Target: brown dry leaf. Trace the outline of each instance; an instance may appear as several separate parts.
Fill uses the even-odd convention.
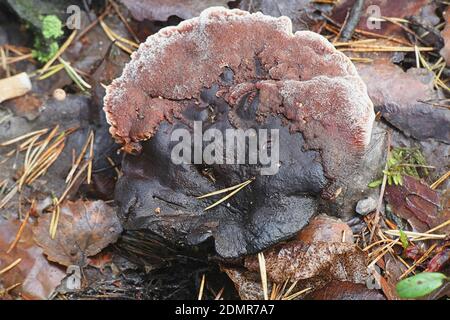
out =
[[[366,285],[360,284],[356,284],[351,282],[343,281],[331,281],[330,283],[306,296],[305,299],[308,300],[385,300],[385,298],[379,291],[372,289],[368,289]]]
[[[226,268],[222,268],[233,282],[237,292],[242,300],[264,300],[263,290],[259,274],[243,269]],[[271,284],[272,283],[268,282],[268,287],[269,293],[271,290]]]
[[[286,16],[292,20],[293,27],[293,31],[304,30],[314,30],[318,21],[322,20],[321,12],[328,15],[332,12],[333,5],[329,4],[320,3],[313,0],[279,0],[275,1],[271,0],[241,0],[238,8],[251,12],[258,12],[275,17]]]
[[[358,29],[372,32],[385,35],[401,35],[405,32],[401,28],[389,22],[381,22],[380,29],[371,29],[372,25],[368,22],[368,18],[372,15],[376,15],[370,10],[368,10],[370,6],[376,6],[379,8],[381,16],[403,18],[410,16],[418,15],[423,7],[427,4],[428,0],[417,0],[413,1],[409,0],[397,0],[393,1],[379,0],[366,0],[364,3],[363,13],[357,28]],[[332,18],[336,21],[342,24],[344,21],[348,11],[350,10],[355,2],[355,0],[343,0],[338,2],[333,13]]]
[[[36,241],[43,249],[49,260],[54,261],[66,266],[74,265],[85,266],[88,264],[88,257],[92,256],[98,253],[109,244],[115,242],[118,238],[122,230],[120,223],[114,210],[102,201],[88,201],[78,200],[74,202],[68,201],[62,204],[60,210],[60,216],[56,236],[54,240],[50,239],[49,228],[51,218],[50,214],[43,216],[38,220],[38,224],[33,230]]]
[[[350,281],[356,283],[365,283],[368,276],[366,260],[368,256],[357,245],[341,242],[322,242],[306,243],[296,240],[287,243],[279,245],[264,252],[266,263],[267,274],[269,279],[277,283],[282,283],[288,279],[292,281],[308,279],[319,277],[323,281],[330,280]],[[245,265],[250,271],[259,272],[259,267],[258,260],[256,256],[245,258]]]
[[[444,46],[441,50],[440,52],[441,56],[446,60],[447,65],[450,65],[450,12],[448,9],[444,14],[445,19],[446,23],[445,27],[441,33],[442,38],[444,39]]]
[[[8,254],[6,252],[15,238],[20,225],[19,221],[14,220],[0,220],[0,269],[2,269],[20,258],[22,261],[12,269],[8,271],[0,276],[0,287],[7,288],[18,283],[22,284],[10,292],[11,296],[2,296],[5,300],[19,293],[23,299],[47,299],[61,282],[65,275],[64,270],[59,266],[48,261],[44,255],[42,249],[34,241],[30,224],[25,225],[24,230],[16,247]]]
[[[406,219],[415,230],[419,232],[425,232],[449,218],[449,214],[438,214],[441,200],[439,193],[420,181],[408,176],[403,176],[403,185],[387,185],[385,193],[385,198],[391,207],[394,213],[401,218]]]
[[[371,64],[357,64],[357,69],[359,74],[366,84],[369,95],[375,106],[375,111],[380,111],[383,117],[394,126],[406,134],[420,140],[431,138],[448,143],[450,142],[450,110],[446,108],[431,105],[426,101],[431,101],[439,98],[439,92],[434,90],[434,74],[425,69],[410,68],[406,73],[399,67],[387,60],[381,59],[375,61]]]
[[[134,18],[140,21],[146,19],[150,20],[165,21],[171,16],[177,16],[183,19],[188,19],[199,15],[201,11],[209,7],[216,6],[223,6],[227,7],[228,0],[120,0],[130,11]]]
[[[311,220],[308,225],[299,232],[296,239],[305,242],[314,242],[318,241],[331,242],[345,242],[352,243],[354,242],[352,229],[345,223],[335,218],[329,216],[323,215],[319,215]]]

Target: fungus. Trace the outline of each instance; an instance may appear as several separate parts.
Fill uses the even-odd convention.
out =
[[[373,107],[364,84],[350,60],[337,50],[322,36],[308,31],[291,32],[291,21],[285,17],[275,18],[261,14],[215,7],[203,11],[199,17],[184,21],[175,27],[168,27],[149,37],[132,56],[122,75],[108,87],[104,107],[112,136],[128,152],[123,161],[123,175],[117,184],[115,197],[125,230],[146,229],[176,243],[194,245],[213,237],[217,254],[228,259],[257,252],[293,235],[305,226],[319,208],[325,208],[335,215],[350,216],[352,192],[363,184],[351,181],[367,156],[374,117]],[[186,163],[175,164],[171,157],[175,142],[172,138],[173,131],[180,128],[194,134],[195,122],[201,122],[202,133],[215,128],[225,136],[227,129],[279,130],[279,155],[277,174],[261,175],[265,167],[260,163]],[[198,200],[198,196],[238,184],[249,179],[255,179],[232,197],[206,212],[204,208],[217,200]],[[269,140],[268,145],[258,145],[258,150],[272,147]],[[223,148],[219,141],[213,140],[214,147]],[[378,170],[375,166],[364,171]],[[365,178],[357,178],[367,184]]]

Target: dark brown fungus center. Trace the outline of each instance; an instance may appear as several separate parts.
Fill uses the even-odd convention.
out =
[[[368,154],[374,116],[372,103],[367,95],[366,88],[349,59],[335,49],[326,39],[315,33],[303,31],[292,34],[290,20],[285,17],[275,18],[256,13],[211,7],[201,13],[200,17],[185,21],[176,27],[166,28],[148,38],[133,55],[123,74],[108,87],[104,109],[114,137],[128,153],[123,162],[123,176],[116,187],[116,198],[125,229],[146,229],[176,243],[198,244],[213,236],[216,250],[222,257],[234,257],[255,252],[296,234],[320,208],[342,216],[350,216],[355,194],[360,195],[368,176],[358,173]],[[211,128],[225,138],[228,131],[240,129],[246,133],[255,132],[259,141],[264,141],[259,132],[267,132],[266,143],[257,144],[258,153],[264,151],[269,156],[277,154],[272,163],[260,161],[251,164],[248,151],[243,164],[236,157],[237,149],[250,150],[250,139],[248,135],[241,145],[235,144],[233,155],[227,158],[225,142],[220,138],[201,142],[204,150],[209,144],[216,150],[223,150],[225,163],[195,161],[195,141],[191,146],[191,155],[186,163],[178,164],[173,161],[173,153],[180,141],[172,139],[175,132],[189,132],[193,142],[199,126],[204,139]],[[238,184],[252,178],[256,179],[231,198],[208,211],[203,209],[221,198],[223,194],[200,201],[197,196]],[[272,174],[267,174],[267,167],[277,168]]]

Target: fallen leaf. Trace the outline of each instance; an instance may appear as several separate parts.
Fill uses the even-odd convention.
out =
[[[338,219],[329,216],[323,215],[319,215],[311,220],[308,225],[299,232],[296,238],[304,242],[314,242],[318,241],[331,242],[343,242],[354,243],[353,233],[350,227],[345,223]]]
[[[296,240],[284,244],[278,245],[264,252],[265,259],[268,278],[277,283],[282,283],[288,279],[293,281],[320,277],[322,281],[326,280],[330,281],[332,280],[349,281],[357,283],[365,283],[368,276],[366,261],[367,257],[366,253],[359,249],[356,245],[342,242],[338,243],[320,242],[306,243]],[[258,260],[254,255],[245,259],[245,265],[250,271],[259,272],[259,267]]]
[[[305,300],[386,300],[384,296],[377,290],[367,288],[367,286],[362,284],[356,284],[351,282],[343,281],[339,281],[333,280],[323,287],[313,292],[305,297]]]
[[[428,263],[426,270],[428,272],[436,272],[441,270],[450,260],[450,248],[443,248],[437,252],[434,256]]]
[[[287,16],[292,20],[293,26],[293,31],[313,29],[319,20],[322,20],[321,12],[329,15],[332,11],[333,6],[329,4],[324,4],[318,3],[312,0],[280,0],[276,1],[270,0],[242,0],[240,3],[240,9],[252,12],[261,12],[264,14],[276,17],[283,16]]]
[[[426,102],[439,98],[439,93],[434,88],[434,74],[425,69],[410,68],[406,73],[399,67],[384,59],[379,59],[370,64],[357,64],[356,66],[359,74],[367,86],[369,95],[374,105],[376,112],[380,111],[384,119],[404,133],[419,140],[423,140],[431,138],[448,143],[450,142],[450,110],[439,106],[434,106]]]
[[[401,28],[396,25],[389,22],[380,22],[380,28],[377,28],[367,19],[372,16],[379,17],[384,16],[389,17],[404,18],[409,16],[418,15],[423,6],[429,1],[427,0],[418,0],[414,1],[408,0],[398,0],[394,1],[378,0],[365,0],[363,12],[357,28],[358,29],[385,35],[401,35],[405,32]],[[332,18],[336,21],[342,24],[344,21],[348,11],[353,7],[355,0],[343,0],[338,2],[333,13]]]
[[[135,19],[141,21],[145,19],[161,21],[166,21],[171,16],[177,16],[183,19],[188,19],[199,15],[201,11],[209,7],[216,6],[223,6],[227,7],[228,0],[121,0],[122,3],[128,8]]]
[[[409,299],[419,298],[427,295],[431,293],[443,285],[446,278],[444,274],[440,273],[430,272],[422,272],[399,282],[396,287],[398,295],[402,298]]]
[[[441,50],[440,52],[441,56],[446,60],[447,65],[450,65],[450,11],[447,10],[444,14],[445,22],[446,20],[445,28],[442,30],[441,35],[444,40],[444,46]]]
[[[47,299],[61,282],[65,275],[64,270],[59,266],[48,261],[45,257],[41,248],[34,242],[30,224],[25,225],[24,229],[19,241],[14,249],[8,255],[6,252],[15,238],[21,222],[14,220],[4,220],[0,219],[0,269],[5,268],[18,259],[22,259],[21,262],[12,269],[0,275],[0,287],[7,288],[18,283],[22,284],[10,292],[11,296],[3,296],[3,299],[11,298],[19,294],[23,299]]]
[[[403,185],[386,185],[385,198],[391,207],[394,213],[401,218],[406,219],[415,230],[419,232],[424,232],[441,223],[443,218],[442,214],[438,216],[438,210],[440,207],[440,198],[439,193],[420,181],[409,176],[403,176]]]
[[[264,298],[262,286],[261,281],[259,274],[243,269],[227,268],[223,268],[223,269],[232,281],[239,295],[242,300],[263,300]],[[271,284],[269,281],[268,286],[269,293],[271,290]]]
[[[49,260],[54,261],[66,266],[75,265],[82,267],[88,264],[88,257],[92,256],[98,253],[109,244],[115,242],[118,238],[122,230],[120,223],[113,209],[107,205],[102,201],[87,201],[79,200],[74,202],[68,201],[62,204],[60,210],[60,216],[55,239],[51,239],[49,232],[49,227],[51,219],[50,213],[38,219],[38,224],[33,230],[36,241],[43,249]]]

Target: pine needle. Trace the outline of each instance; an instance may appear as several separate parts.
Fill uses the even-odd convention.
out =
[[[22,261],[22,260],[23,259],[19,258],[16,260],[8,266],[3,269],[0,270],[0,275],[1,275],[7,272],[12,269]]]
[[[265,300],[269,300],[268,291],[267,274],[266,269],[266,265],[264,255],[261,251],[259,254],[258,252],[258,259],[260,271],[261,280],[262,284],[264,298]]]
[[[206,277],[204,273],[202,276],[202,278],[201,282],[198,296],[198,300],[202,300],[204,288]]]
[[[254,178],[252,179],[250,179],[245,182],[239,187],[227,195],[211,205],[204,209],[204,211],[206,211],[220,204],[230,198],[236,194],[241,190],[244,188],[254,180]]]

